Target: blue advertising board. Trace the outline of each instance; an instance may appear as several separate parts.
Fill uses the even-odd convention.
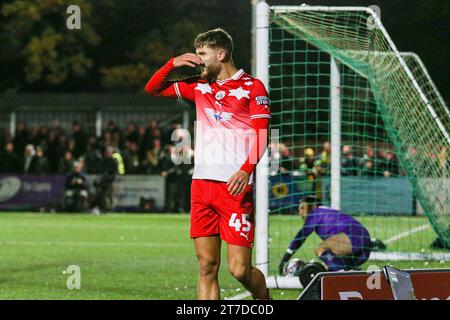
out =
[[[410,215],[414,213],[414,202],[413,191],[409,180],[405,177],[377,177],[343,176],[341,179],[341,210],[351,214],[399,214]],[[323,205],[330,206],[330,199],[329,195],[330,181],[329,177],[325,177],[318,180],[313,179],[307,176],[294,176],[282,174],[270,177],[269,200],[269,207],[272,212],[294,213],[297,209],[299,200],[304,196],[308,194],[313,194],[318,196],[322,201]]]

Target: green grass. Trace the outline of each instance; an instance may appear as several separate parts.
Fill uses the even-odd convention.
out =
[[[196,299],[197,263],[192,242],[189,238],[189,215],[133,214],[111,214],[99,216],[85,215],[17,213],[1,213],[0,221],[0,299]],[[271,257],[276,262],[271,264],[271,271],[275,271],[277,263],[290,239],[300,226],[298,218],[285,216],[271,217]],[[396,234],[400,229],[404,231],[426,222],[425,218],[382,218],[363,218],[370,229],[380,228],[380,238],[385,238]],[[222,249],[223,260],[219,278],[222,298],[230,297],[245,291],[226,271],[226,245]],[[422,246],[427,246],[434,239],[433,230],[429,229],[399,242],[404,244],[393,244],[397,248],[408,251],[412,249],[420,250]],[[62,272],[70,265],[78,265],[81,270],[81,290],[69,290],[66,283],[69,275]],[[311,236],[297,255],[304,259],[312,258],[312,247],[319,240]],[[274,299],[294,299],[299,295],[299,290],[271,290]],[[421,262],[406,262],[393,265],[401,267],[450,267],[449,261],[443,264],[438,262],[430,263],[426,266]],[[391,229],[385,227],[390,224]]]

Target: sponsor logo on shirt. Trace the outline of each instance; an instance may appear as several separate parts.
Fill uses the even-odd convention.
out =
[[[256,99],[257,105],[268,105],[269,103],[269,97],[265,96],[257,96]]]
[[[233,113],[226,112],[216,111],[213,109],[209,108],[205,108],[204,110],[209,119],[210,119],[217,122],[225,122],[231,119],[233,114]]]

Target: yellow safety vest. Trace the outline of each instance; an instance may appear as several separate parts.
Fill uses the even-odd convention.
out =
[[[112,155],[112,156],[117,162],[118,168],[118,172],[120,175],[124,175],[125,173],[125,167],[123,159],[120,153],[116,152],[115,151]]]

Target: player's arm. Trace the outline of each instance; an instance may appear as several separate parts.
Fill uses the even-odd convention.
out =
[[[279,265],[279,273],[282,274],[284,268],[294,253],[302,246],[305,241],[314,230],[314,226],[311,221],[311,219],[307,219],[304,226],[303,227],[296,235],[291,242],[284,255]]]
[[[257,164],[262,157],[268,145],[267,138],[269,127],[269,118],[256,118],[251,120],[252,127],[256,134],[256,138],[254,142],[250,151],[249,156],[245,162],[240,169],[246,172],[250,175],[254,172]]]
[[[200,57],[193,53],[187,53],[171,59],[152,76],[145,87],[145,90],[150,96],[161,97],[186,98],[193,101],[192,90],[189,90],[189,81],[169,81],[168,78],[172,71],[176,68],[184,66],[194,67],[198,64],[203,63]]]
[[[251,121],[252,127],[255,132],[255,138],[248,157],[238,172],[233,175],[227,183],[228,189],[232,195],[237,195],[243,192],[248,183],[249,177],[254,171],[258,162],[259,162],[267,147],[267,134],[269,126],[269,119],[252,119]]]
[[[227,183],[228,189],[232,195],[237,195],[243,192],[248,183],[249,177],[254,171],[259,161],[267,148],[268,142],[268,134],[270,114],[268,93],[261,81],[255,79],[253,87],[250,94],[249,110],[252,127],[256,135],[250,150],[249,156],[243,164],[238,172],[233,175]]]

